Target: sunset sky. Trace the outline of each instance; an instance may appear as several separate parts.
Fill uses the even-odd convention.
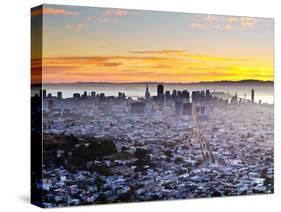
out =
[[[163,12],[85,7],[80,7],[49,5],[44,5],[43,9],[33,9],[31,18],[36,21],[43,13],[43,81],[48,83],[71,82],[155,82],[159,81],[168,83],[177,82],[189,82],[250,79],[267,80],[273,80],[273,19],[229,16],[206,15],[182,13]],[[32,66],[36,68],[38,55],[33,51],[32,58]],[[32,31],[39,27],[34,24]]]

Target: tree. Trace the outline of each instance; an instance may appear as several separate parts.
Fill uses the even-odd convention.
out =
[[[101,190],[104,184],[104,180],[102,180],[98,175],[95,180],[95,184],[96,184],[98,190]]]
[[[141,148],[137,148],[135,152],[135,155],[138,159],[149,160],[150,156],[149,158],[149,154],[147,150]]]
[[[166,150],[165,153],[166,156],[170,158],[171,156],[172,158],[172,151],[170,150]]]
[[[176,163],[181,163],[185,161],[181,158],[181,157],[177,157],[175,160]]]
[[[222,195],[219,191],[215,190],[211,195],[211,197],[221,197]]]

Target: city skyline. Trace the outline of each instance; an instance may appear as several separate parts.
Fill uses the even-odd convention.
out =
[[[140,10],[113,9],[48,5],[44,5],[42,9],[36,8],[32,10],[32,19],[36,19],[43,13],[44,25],[43,29],[42,82],[47,83],[101,82],[114,82],[118,83],[135,82],[156,82],[160,81],[164,83],[184,83],[227,80],[235,81],[252,79],[266,81],[273,81],[274,76],[273,65],[273,19],[264,18],[193,14],[185,13],[145,11]],[[32,60],[32,68],[36,69],[41,66],[38,52],[33,51]]]

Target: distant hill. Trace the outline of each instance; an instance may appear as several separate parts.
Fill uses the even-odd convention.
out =
[[[203,84],[205,85],[210,84],[215,85],[213,84],[220,85],[273,85],[274,83],[273,81],[269,81],[253,80],[241,80],[239,81],[215,81],[205,82],[191,83],[188,84]]]
[[[201,82],[183,83],[174,83],[156,82],[123,82],[125,83],[117,82],[84,82],[66,83],[46,83],[44,84],[51,85],[75,85],[86,85],[105,84],[176,84],[197,85],[201,85],[199,84],[206,85],[253,85],[257,86],[262,85],[272,85],[275,83],[272,81],[266,81],[247,79],[249,80],[231,81],[207,81]]]

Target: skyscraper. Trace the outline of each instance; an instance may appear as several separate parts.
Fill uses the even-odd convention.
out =
[[[96,97],[96,92],[95,91],[91,91],[91,97],[94,97],[92,98]]]
[[[80,98],[80,93],[73,93],[73,98],[78,99]]]
[[[210,96],[210,90],[208,88],[206,91],[206,96]]]
[[[46,98],[47,94],[46,90],[40,90],[40,94],[39,92],[40,97],[45,98]]]
[[[161,84],[160,83],[157,87],[157,96],[161,96],[164,92],[164,86]]]
[[[84,91],[83,95],[81,96],[83,97],[87,97],[87,91]]]
[[[150,94],[148,86],[148,85],[147,83],[145,95],[145,99],[149,99],[150,98]]]
[[[57,98],[62,99],[62,93],[63,92],[59,91],[57,93]]]
[[[190,102],[190,93],[186,90],[185,89],[182,93],[182,97],[183,97],[185,101]]]

